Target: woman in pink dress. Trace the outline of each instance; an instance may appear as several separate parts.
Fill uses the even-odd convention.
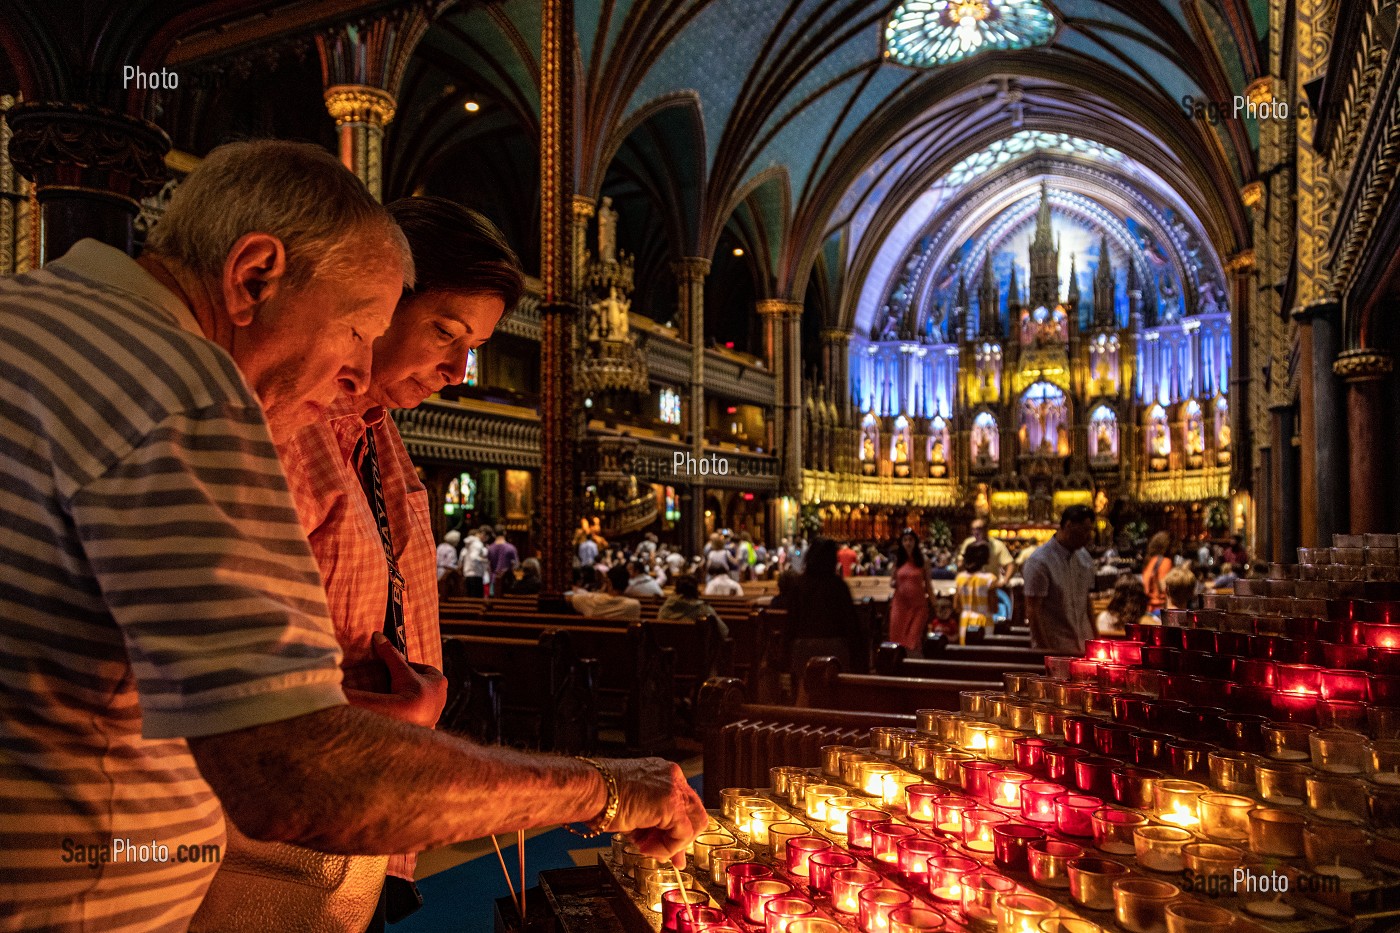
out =
[[[889,639],[904,646],[912,657],[920,654],[934,598],[929,568],[917,536],[912,530],[906,529],[901,537],[895,560],[895,567],[892,577],[892,593],[890,605],[890,630]]]

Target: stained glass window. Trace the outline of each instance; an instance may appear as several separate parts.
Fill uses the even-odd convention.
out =
[[[479,385],[479,371],[478,352],[475,348],[468,351],[465,373],[464,384],[470,387],[474,387]]]
[[[456,514],[460,511],[470,511],[475,509],[475,502],[477,485],[469,473],[463,473],[450,480],[446,491],[444,509],[445,514],[450,516]]]
[[[659,416],[662,423],[677,425],[681,423],[681,401],[679,393],[672,389],[664,388],[659,392]]]
[[[1056,20],[1041,0],[905,0],[896,9],[885,29],[887,57],[896,62],[916,67],[935,67],[966,59],[986,50],[1015,50],[1046,44],[1055,36]]]
[[[987,172],[1033,152],[1043,151],[1068,155],[1079,155],[1113,163],[1124,158],[1120,151],[1091,141],[1064,133],[1022,130],[992,144],[954,165],[944,177],[943,183],[950,187],[959,187]]]

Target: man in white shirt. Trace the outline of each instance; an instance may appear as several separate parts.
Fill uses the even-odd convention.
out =
[[[989,569],[998,574],[999,584],[1004,587],[1009,580],[1015,563],[1009,550],[1004,542],[989,535],[987,521],[978,517],[972,524],[970,536],[961,543],[956,556],[957,564],[961,566],[966,549],[973,543],[987,543],[990,549],[991,560]]]
[[[484,596],[485,590],[484,583],[489,577],[489,562],[486,541],[490,534],[490,529],[480,529],[468,535],[461,554],[461,568],[466,581],[467,596],[477,598]]]
[[[574,609],[582,615],[591,618],[621,619],[628,621],[641,621],[641,605],[637,599],[622,595],[630,581],[627,568],[621,564],[611,567],[604,578],[605,588],[598,592],[574,590],[568,597]]]
[[[661,587],[655,579],[646,572],[645,565],[639,562],[634,562],[629,565],[630,578],[624,594],[633,597],[660,597],[664,595]]]
[[[440,581],[447,571],[458,569],[458,548],[461,538],[460,532],[454,529],[447,532],[437,549],[437,576]]]
[[[744,596],[741,584],[732,578],[728,573],[720,572],[715,572],[710,574],[704,589],[704,596]]]

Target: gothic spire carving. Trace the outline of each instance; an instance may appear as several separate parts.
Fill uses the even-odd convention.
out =
[[[984,261],[981,283],[979,289],[979,334],[984,337],[995,337],[1000,335],[1000,309],[999,292],[993,267],[993,258],[990,250]]]
[[[1115,315],[1116,279],[1106,234],[1101,237],[1098,266],[1096,271],[1094,283],[1094,321],[1096,326],[1105,327],[1113,327]],[[1130,262],[1129,271],[1129,289],[1133,284],[1132,267]]]
[[[1081,293],[1078,282],[1077,273],[1077,256],[1072,253],[1068,292],[1066,301],[1069,316],[1073,319],[1077,319],[1081,298]]]
[[[1054,236],[1047,185],[1042,182],[1035,231],[1030,247],[1030,307],[1051,307],[1059,303],[1059,279],[1058,275],[1059,249]]]

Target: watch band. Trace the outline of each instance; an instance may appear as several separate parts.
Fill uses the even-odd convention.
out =
[[[617,815],[620,808],[620,797],[616,778],[608,768],[594,759],[581,756],[573,756],[578,760],[591,765],[600,775],[604,783],[606,791],[606,803],[601,814],[585,824],[586,831],[579,831],[570,826],[564,827],[572,833],[584,838],[594,838],[609,830]]]

